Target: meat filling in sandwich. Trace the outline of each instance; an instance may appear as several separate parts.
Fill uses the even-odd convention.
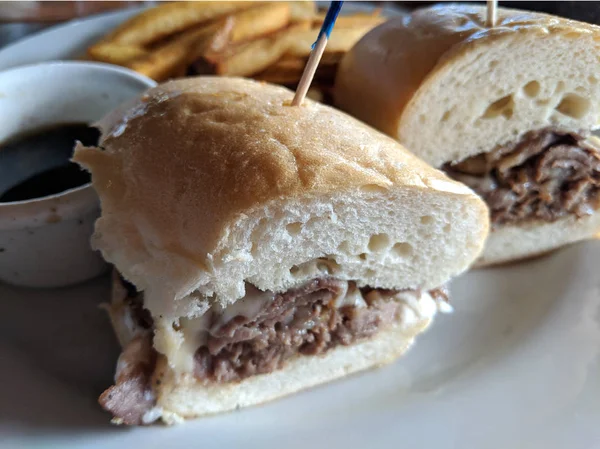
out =
[[[580,217],[590,215],[600,206],[600,150],[584,135],[557,131],[550,128],[526,133],[518,143],[500,147],[490,152],[472,156],[456,164],[446,163],[443,168],[452,178],[464,183],[482,196],[490,208],[492,225],[515,224],[538,220],[553,222],[570,214]]]
[[[196,379],[203,384],[236,382],[253,375],[270,373],[283,367],[288,360],[303,355],[319,355],[339,345],[349,345],[374,335],[381,330],[392,326],[400,319],[407,324],[416,321],[416,314],[433,316],[438,310],[444,312],[451,310],[446,287],[424,292],[413,290],[398,291],[357,287],[355,283],[324,277],[309,282],[300,287],[281,294],[262,292],[250,284],[246,285],[247,294],[242,300],[223,310],[208,310],[200,323],[193,326],[193,331],[198,333],[198,346],[194,353],[193,372]],[[143,336],[128,343],[135,350],[125,351],[121,357],[122,365],[139,367],[124,374],[117,373],[117,384],[104,392],[100,399],[101,405],[115,416],[118,422],[129,424],[142,424],[151,417],[156,401],[152,392],[152,375],[158,357],[151,344],[152,318],[143,305],[143,293],[138,293],[133,285],[119,277],[118,281],[124,289],[120,307],[126,307],[131,320]]]

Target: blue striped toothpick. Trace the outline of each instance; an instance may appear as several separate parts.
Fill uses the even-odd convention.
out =
[[[293,106],[299,106],[303,101],[307,93],[315,74],[317,68],[327,44],[330,35],[342,6],[343,1],[332,1],[318,35],[317,41],[313,45],[312,50],[296,90],[296,92],[291,104]]]

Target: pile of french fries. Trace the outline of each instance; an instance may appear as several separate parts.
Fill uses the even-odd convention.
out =
[[[203,2],[168,2],[144,11],[130,19],[88,49],[87,56],[93,60],[124,66],[159,81],[191,75],[208,74],[249,77],[294,88],[298,82],[325,16],[312,1],[280,2],[242,2],[209,1]],[[327,101],[339,62],[345,53],[368,31],[385,20],[378,9],[373,12],[339,16],[316,74],[309,96],[319,101]]]

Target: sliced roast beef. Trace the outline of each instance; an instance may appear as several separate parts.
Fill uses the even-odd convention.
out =
[[[155,367],[157,354],[152,347],[150,334],[134,338],[123,350],[118,362],[115,380],[115,384],[102,393],[98,401],[102,407],[113,414],[115,423],[119,424],[136,425],[144,423],[144,415],[155,406],[155,397],[151,385],[151,379]]]
[[[392,324],[400,308],[399,302],[393,299],[393,294],[369,295],[365,293],[371,289],[359,289],[352,283],[326,278],[313,280],[302,287],[275,296],[274,300],[252,320],[242,317],[230,321],[220,328],[212,328],[206,346],[200,347],[196,354],[196,377],[206,381],[226,382],[239,380],[252,375],[271,372],[282,367],[287,359],[299,355],[318,355],[337,345],[348,345],[360,339],[374,335],[377,331]],[[335,299],[341,294],[346,294],[347,289],[349,294],[358,294],[365,301],[357,307],[353,305],[336,306]]]
[[[490,208],[493,227],[506,224],[515,224],[537,220],[552,222],[571,214],[580,217],[590,214],[600,206],[600,154],[598,149],[592,145],[585,135],[561,132],[551,129],[528,132],[518,143],[499,147],[491,152],[474,156],[454,164],[446,164],[443,168],[449,176],[469,186],[484,199]]]

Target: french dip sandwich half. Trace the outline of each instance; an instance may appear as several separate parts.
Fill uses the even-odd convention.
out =
[[[485,28],[485,6],[445,4],[414,12],[411,16],[389,21],[368,33],[343,59],[336,81],[335,102],[338,107],[394,137],[421,158],[472,188],[486,201],[491,213],[492,230],[479,264],[492,264],[523,258],[546,252],[568,243],[591,237],[600,226],[600,160],[597,139],[589,135],[600,123],[600,27],[547,15],[514,10],[498,9],[498,25],[492,29]]]
[[[170,82],[148,91],[125,114],[112,114],[100,124],[103,133],[98,148],[78,147],[74,159],[88,169],[101,200],[102,213],[96,224],[93,245],[117,268],[110,314],[123,350],[118,363],[115,384],[100,397],[100,404],[114,415],[116,423],[145,424],[161,419],[167,423],[258,404],[359,371],[390,362],[407,350],[416,335],[425,330],[438,310],[448,309],[444,284],[470,266],[482,249],[488,230],[487,207],[471,190],[417,159],[392,139],[338,111],[308,100],[300,107],[288,106],[294,94],[285,88],[237,78],[201,77]]]

